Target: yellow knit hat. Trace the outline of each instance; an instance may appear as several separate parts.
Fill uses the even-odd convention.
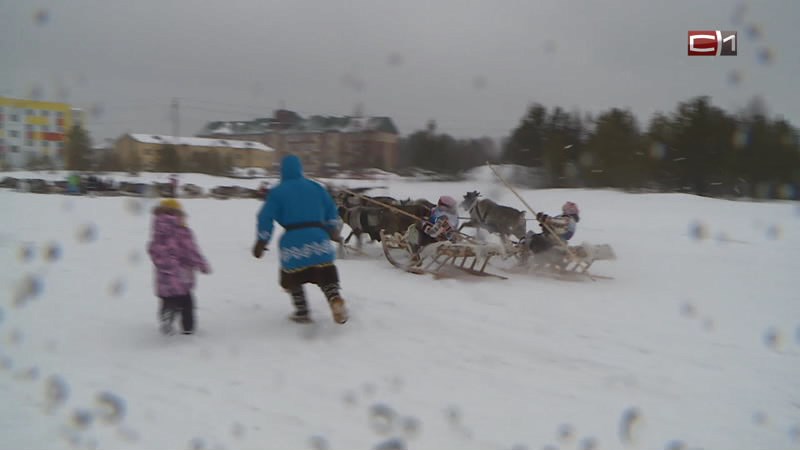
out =
[[[160,207],[170,209],[181,211],[182,207],[180,203],[177,199],[171,198],[165,198],[167,199],[163,199],[160,203]]]

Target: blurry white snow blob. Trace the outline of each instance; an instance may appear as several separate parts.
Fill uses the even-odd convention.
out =
[[[30,243],[23,243],[20,247],[18,251],[18,258],[22,263],[27,263],[33,260],[35,253],[35,247]]]
[[[575,429],[572,425],[568,424],[563,424],[558,427],[557,433],[557,437],[560,442],[564,443],[568,443],[572,442],[575,438],[575,433],[576,435]]]
[[[408,448],[404,440],[400,438],[392,438],[387,440],[380,443],[374,447],[374,450],[407,450]]]
[[[83,243],[89,243],[95,241],[97,238],[97,228],[94,224],[88,223],[80,226],[76,233],[76,238],[78,242]]]
[[[134,198],[128,198],[125,202],[125,207],[128,212],[133,215],[139,215],[143,214],[145,208],[143,203],[140,199]]]
[[[765,332],[764,339],[765,345],[769,348],[775,351],[781,351],[783,347],[784,341],[783,335],[781,331],[776,328],[772,327]]]
[[[668,442],[664,448],[664,450],[687,450],[687,445],[683,442],[678,440],[675,440]]]
[[[22,307],[29,301],[39,296],[44,289],[43,282],[36,274],[29,274],[16,284],[12,300],[12,305],[16,307]]]
[[[109,286],[109,294],[115,297],[119,297],[123,295],[126,289],[125,280],[119,278],[111,282]]]
[[[70,416],[69,422],[72,427],[81,430],[85,430],[89,428],[94,421],[94,417],[92,413],[86,409],[81,408],[74,410]]]
[[[595,438],[591,437],[587,437],[582,440],[581,441],[578,446],[578,450],[596,450],[600,447],[598,447],[598,442]]]
[[[379,434],[385,434],[391,432],[394,426],[397,415],[394,409],[387,405],[382,403],[379,403],[372,406],[369,411],[369,423],[373,430]]]
[[[421,432],[422,424],[420,420],[415,417],[409,416],[403,417],[400,422],[400,427],[402,431],[405,436],[411,438],[418,437]]]
[[[97,409],[97,414],[102,421],[109,424],[115,424],[121,422],[124,418],[126,414],[126,403],[124,399],[118,395],[111,392],[101,392],[96,397],[95,402]]]
[[[635,407],[631,407],[623,412],[620,422],[619,435],[621,442],[627,445],[636,445],[643,426],[643,419],[641,411]]]
[[[687,302],[688,303],[684,303],[681,307],[681,315],[684,317],[688,318],[692,318],[696,317],[697,313],[697,311],[696,307],[692,304]]]
[[[358,397],[355,391],[351,390],[347,391],[343,394],[342,399],[345,404],[349,406],[355,406],[358,402]]]
[[[704,240],[709,237],[709,233],[708,229],[706,225],[699,221],[695,221],[689,224],[689,236],[696,240]]]
[[[242,439],[246,433],[246,429],[244,425],[239,422],[234,422],[231,427],[231,434],[234,438],[238,439]]]
[[[34,12],[33,19],[35,25],[39,26],[43,26],[48,23],[50,18],[50,14],[48,10],[44,8],[39,8]]]
[[[50,242],[44,247],[43,252],[43,256],[46,261],[52,263],[57,262],[61,258],[62,254],[62,250],[60,244],[56,242]]]
[[[320,435],[316,435],[311,437],[310,442],[310,446],[312,450],[328,450],[331,448],[326,438]]]
[[[768,416],[765,412],[761,411],[757,411],[753,414],[752,419],[753,423],[758,426],[762,426],[767,424],[768,420]]]
[[[45,403],[45,410],[49,412],[53,411],[64,403],[65,403],[69,396],[69,387],[65,380],[59,375],[52,375],[46,380],[44,389]]]

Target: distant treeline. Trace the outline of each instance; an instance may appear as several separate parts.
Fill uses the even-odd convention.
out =
[[[743,110],[734,114],[712,105],[708,97],[702,96],[680,103],[672,113],[655,115],[644,129],[629,110],[614,108],[594,116],[557,107],[549,109],[540,104],[533,104],[499,150],[501,162],[539,168],[548,187],[609,187],[637,190],[678,191],[709,195],[797,199],[800,185],[800,142],[798,131],[784,119],[769,117],[762,102],[754,100]],[[418,131],[401,140],[401,161],[403,165],[452,174],[480,165],[488,159],[497,160],[497,153],[490,138],[458,140],[446,134],[438,134],[433,121],[426,130]]]
[[[531,168],[513,181],[539,187],[608,187],[635,190],[691,192],[702,195],[800,199],[800,141],[798,130],[784,119],[770,117],[764,104],[756,99],[740,112],[727,112],[713,105],[708,97],[700,96],[678,104],[673,112],[656,114],[643,128],[629,110],[614,108],[594,116],[557,107],[549,108],[535,102],[498,149],[491,138],[459,139],[437,132],[435,120],[425,128],[399,140],[399,173],[415,173],[407,169],[416,168],[454,177],[489,160]],[[123,167],[115,152],[91,154],[87,130],[74,126],[69,132],[64,157],[66,168],[72,170],[141,170],[141,162],[135,159],[129,163],[133,167]],[[229,158],[201,155],[184,161],[179,158],[174,147],[164,146],[155,169],[168,172],[187,171],[227,175],[233,165]],[[54,166],[50,159],[37,157],[29,160],[30,169],[45,169]]]

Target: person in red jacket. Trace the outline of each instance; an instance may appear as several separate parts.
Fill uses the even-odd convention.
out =
[[[185,214],[179,202],[175,198],[164,199],[153,211],[152,234],[148,247],[148,252],[155,267],[155,293],[161,300],[159,315],[162,334],[173,334],[173,321],[180,313],[183,334],[193,334],[195,329],[194,301],[192,294],[195,284],[195,270],[206,274],[210,273],[209,265],[197,246],[192,232],[185,222]]]

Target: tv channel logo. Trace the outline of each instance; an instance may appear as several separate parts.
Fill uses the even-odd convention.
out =
[[[688,33],[688,56],[737,56],[738,36],[736,31],[716,30],[690,30]]]

